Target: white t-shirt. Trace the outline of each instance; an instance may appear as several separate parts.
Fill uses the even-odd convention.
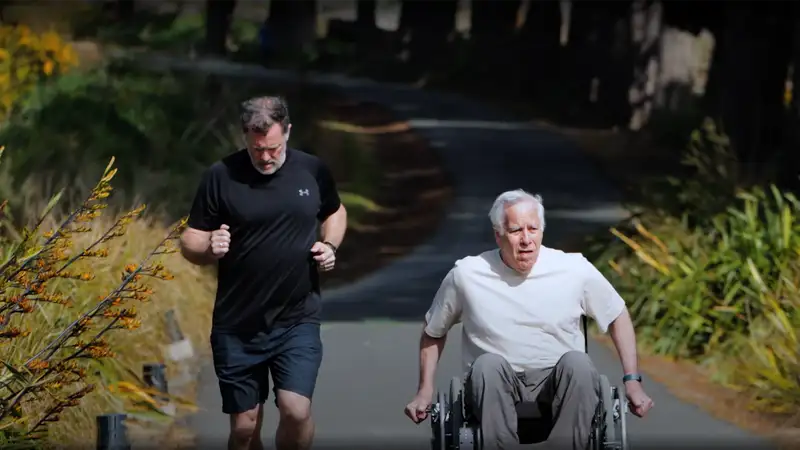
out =
[[[525,277],[504,264],[497,250],[487,251],[479,255],[466,257],[457,261],[444,279],[426,315],[425,333],[436,338],[444,336],[451,327],[459,322],[463,324],[462,361],[465,373],[475,358],[484,353],[493,353],[504,357],[516,371],[552,367],[568,350],[585,351],[581,319],[583,315],[594,318],[602,331],[606,332],[609,326],[625,308],[625,302],[601,273],[581,253],[569,253],[541,246],[538,258],[531,272]]]

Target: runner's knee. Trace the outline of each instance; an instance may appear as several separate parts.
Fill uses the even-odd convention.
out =
[[[307,397],[290,391],[279,390],[277,394],[277,400],[281,421],[297,424],[301,424],[306,422],[311,419],[311,402]]]
[[[258,421],[258,411],[259,407],[258,406],[250,410],[240,413],[231,415],[231,432],[233,437],[238,441],[245,441],[251,439],[257,427]]]

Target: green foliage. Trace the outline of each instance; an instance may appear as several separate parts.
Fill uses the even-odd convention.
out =
[[[776,292],[800,252],[800,205],[790,193],[781,194],[774,186],[769,194],[759,189],[740,193],[740,205],[728,207],[728,212],[714,216],[710,226],[690,226],[684,221],[666,216],[652,217],[645,226],[641,218],[632,223],[638,235],[632,238],[616,229],[611,230],[626,247],[613,261],[615,280],[630,301],[629,307],[644,338],[651,341],[657,351],[675,356],[694,357],[717,351],[733,337],[746,332],[753,318],[762,316],[771,306],[763,292]]]
[[[744,187],[740,169],[740,164],[736,156],[730,149],[729,139],[711,119],[705,119],[700,127],[691,131],[687,146],[681,158],[681,163],[687,172],[678,177],[670,177],[652,182],[643,187],[648,206],[661,213],[676,216],[683,216],[693,224],[707,219],[724,211],[734,201],[737,189]]]
[[[640,339],[659,354],[715,362],[721,379],[753,394],[753,405],[780,412],[800,405],[800,361],[796,355],[800,342],[795,331],[800,325],[800,203],[795,196],[776,187],[738,189],[736,161],[731,157],[727,138],[717,134],[713,124],[707,120],[703,129],[695,132],[684,162],[696,169],[696,176],[682,183],[672,182],[679,203],[692,206],[679,215],[665,209],[650,210],[611,231],[618,239],[606,247],[598,259],[603,270],[627,300]]]
[[[800,358],[798,332],[800,325],[797,312],[800,307],[800,296],[797,291],[798,281],[796,276],[800,269],[794,268],[795,279],[785,279],[783,289],[790,293],[780,300],[771,298],[771,309],[762,317],[754,318],[750,326],[750,334],[739,336],[730,349],[729,354],[734,356],[728,365],[729,379],[727,384],[741,392],[747,398],[754,409],[780,414],[796,416],[800,402]]]
[[[72,46],[62,40],[58,34],[52,31],[39,34],[35,33],[25,25],[1,25],[0,30],[0,116],[7,117],[13,110],[18,100],[35,87],[38,83],[47,78],[73,69],[78,63],[78,58]]]
[[[114,155],[120,165],[114,206],[125,207],[140,199],[148,201],[152,209],[174,218],[183,215],[188,210],[199,175],[210,164],[241,146],[241,137],[238,128],[238,103],[249,95],[266,95],[264,83],[239,81],[235,84],[224,80],[183,73],[144,73],[121,60],[95,70],[71,73],[42,86],[21,101],[17,113],[0,130],[0,141],[12,148],[25,148],[7,160],[0,178],[0,195],[10,199],[11,210],[17,215],[31,202],[27,193],[47,186],[71,186],[66,192],[62,212],[66,212],[77,201],[76,193],[88,188],[81,182],[103,168],[98,164]],[[341,146],[355,180],[353,194],[370,197],[379,173],[375,166],[374,157],[357,142],[341,142],[341,138],[315,124],[317,116],[324,113],[309,106],[320,102],[320,90],[288,88],[293,122],[292,145],[299,148]],[[50,196],[55,192],[46,191],[35,195]]]
[[[120,163],[120,190],[128,194],[127,201],[131,202],[134,194],[148,198],[168,199],[184,209],[191,194],[189,187],[201,169],[232,148],[227,136],[219,135],[219,127],[215,127],[218,116],[231,113],[223,108],[213,111],[212,99],[197,93],[203,92],[202,80],[182,79],[169,75],[157,76],[129,71],[123,74],[116,72],[126,69],[113,67],[65,76],[38,90],[21,107],[21,112],[0,130],[0,140],[14,148],[25,148],[26,152],[17,152],[9,162],[9,170],[15,179],[12,188],[19,189],[23,180],[18,174],[32,174],[60,185],[71,184],[100,169],[98,161],[108,160],[114,153]]]
[[[179,8],[172,12],[161,12],[140,7],[133,16],[124,21],[111,19],[99,8],[90,9],[73,23],[76,35],[107,43],[121,44],[127,46],[145,46],[150,49],[183,53],[199,49],[205,41],[205,18],[203,13],[183,10]],[[235,52],[241,47],[257,41],[259,20],[245,20],[234,18],[230,25],[228,44],[230,50]]]

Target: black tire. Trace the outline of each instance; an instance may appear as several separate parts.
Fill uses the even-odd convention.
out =
[[[447,438],[446,434],[447,428],[447,419],[449,415],[449,402],[445,393],[441,392],[438,395],[439,411],[438,416],[438,432],[440,437],[439,440],[439,448],[436,450],[447,450]]]
[[[464,420],[463,385],[459,377],[452,377],[450,384],[450,404],[448,426],[449,436],[449,440],[447,448],[453,450],[460,450],[460,435]]]
[[[446,450],[445,422],[448,406],[446,397],[443,392],[439,392],[436,399],[432,404],[430,408],[429,417],[431,428],[431,450]]]

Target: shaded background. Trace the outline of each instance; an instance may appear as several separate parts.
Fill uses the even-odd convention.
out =
[[[101,263],[87,263],[86,270],[109,276],[88,284],[57,285],[77,306],[45,305],[28,313],[4,299],[4,330],[20,327],[38,331],[6,347],[3,359],[15,365],[38,350],[116,282],[113,275],[148,251],[188,209],[200,172],[242,143],[236,126],[238,102],[251,95],[280,94],[288,97],[293,123],[292,145],[320,156],[332,167],[351,217],[337,272],[325,277],[327,322],[334,349],[377,343],[369,350],[335,353],[325,376],[342,385],[354,369],[373,371],[358,404],[374,413],[376,431],[398,419],[376,406],[381,383],[403,384],[409,393],[379,401],[396,408],[413,389],[416,327],[445,271],[454,260],[492,247],[492,235],[485,215],[495,194],[518,186],[544,193],[548,213],[547,245],[585,253],[626,297],[637,325],[644,369],[659,382],[657,403],[669,403],[660,419],[676,421],[669,432],[716,430],[711,414],[754,432],[796,440],[800,365],[797,336],[800,276],[797,191],[800,47],[800,9],[795,2],[695,1],[362,1],[1,1],[0,141],[6,148],[0,168],[0,198],[9,199],[4,213],[3,256],[7,257],[56,191],[66,193],[44,223],[53,226],[81,203],[113,155],[118,172],[106,222],[142,201],[148,209]],[[182,364],[162,354],[169,335],[162,318],[171,309],[196,351],[196,366],[207,364],[207,335],[214,289],[213,270],[195,268],[173,254],[166,262],[176,275],[140,313],[142,328],[111,338],[119,358],[89,363],[93,371],[74,386],[93,383],[104,388],[128,381],[143,385],[141,364],[165,359],[172,380]],[[126,410],[140,418],[137,439],[163,439],[162,427],[142,420],[159,418],[171,440],[183,442],[171,417],[105,388],[84,398],[85,412],[70,409],[51,428],[50,441],[94,440],[73,430],[93,427],[96,413]],[[211,413],[193,428],[220,421],[214,409],[215,379],[202,378],[171,386]],[[356,439],[331,409],[320,413],[340,439]],[[50,405],[33,402],[24,414],[47,416]],[[674,398],[701,405],[706,415],[694,416]],[[345,402],[326,385],[321,388],[329,402]],[[641,426],[642,436],[657,432],[658,424]],[[613,368],[613,355],[605,354],[600,365]],[[387,370],[376,369],[378,358],[386,358]]]

